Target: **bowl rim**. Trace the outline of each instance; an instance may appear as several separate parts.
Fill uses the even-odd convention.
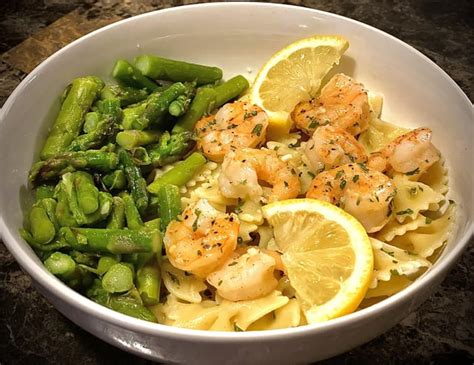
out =
[[[72,307],[76,307],[84,315],[101,318],[105,322],[131,331],[174,339],[197,341],[211,340],[218,343],[237,343],[252,342],[256,340],[264,340],[281,339],[285,337],[298,337],[333,330],[339,327],[360,322],[380,312],[384,312],[393,308],[400,302],[408,301],[419,288],[428,286],[450,269],[465,249],[474,230],[474,221],[467,222],[466,231],[456,243],[451,251],[439,262],[409,286],[401,291],[375,304],[356,312],[325,322],[297,327],[265,331],[229,332],[188,329],[143,321],[114,311],[92,301],[69,287],[47,271],[44,266],[28,256],[27,251],[31,249],[26,243],[15,239],[0,213],[0,233],[6,246],[24,270],[46,291],[65,302]],[[0,126],[4,123],[6,114],[14,103],[16,98],[28,85],[33,78],[55,58],[60,57],[63,53],[103,31],[145,18],[190,9],[221,7],[230,8],[234,7],[265,8],[269,11],[276,8],[309,12],[345,22],[352,23],[387,37],[423,59],[440,74],[446,81],[452,85],[459,95],[460,99],[472,106],[468,97],[452,78],[429,58],[412,46],[381,30],[356,20],[329,12],[293,5],[258,2],[244,3],[238,2],[185,5],[153,11],[127,18],[98,29],[74,41],[56,52],[41,63],[18,85],[9,97],[0,111]]]

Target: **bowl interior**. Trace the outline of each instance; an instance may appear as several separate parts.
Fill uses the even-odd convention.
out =
[[[448,163],[451,190],[450,194],[459,204],[458,227],[440,261],[455,248],[460,237],[470,233],[472,219],[472,173],[466,166],[466,158],[472,155],[472,106],[468,99],[448,76],[421,54],[392,37],[375,29],[341,17],[300,8],[241,3],[186,7],[148,14],[113,25],[87,36],[63,49],[34,70],[3,106],[0,128],[0,169],[3,179],[0,189],[0,225],[4,239],[21,263],[27,259],[39,262],[34,253],[19,237],[18,228],[22,226],[26,192],[27,173],[59,108],[59,95],[73,77],[92,74],[108,79],[114,61],[119,58],[132,60],[138,54],[148,53],[222,67],[227,78],[240,73],[252,80],[261,65],[277,50],[297,39],[315,34],[342,34],[350,40],[350,47],[337,69],[353,76],[370,90],[384,94],[383,119],[406,127],[427,126],[433,129],[435,145],[441,150]],[[44,270],[38,266],[35,270]]]

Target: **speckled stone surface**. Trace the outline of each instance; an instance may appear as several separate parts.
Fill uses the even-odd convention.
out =
[[[417,310],[390,331],[372,341],[349,352],[322,362],[326,365],[345,364],[474,364],[474,274],[474,245],[472,239],[469,247],[436,293]],[[35,290],[29,277],[23,273],[4,245],[0,243],[0,364],[93,364],[124,363],[145,364],[147,361],[121,351],[103,342],[79,328],[60,314]],[[471,25],[473,6],[470,0],[443,1],[405,0],[401,1],[351,0],[295,1],[284,2],[332,12],[352,18],[374,26],[387,32],[412,45],[436,62],[441,67],[457,82],[472,101],[474,97],[473,72],[474,48],[474,31]],[[71,0],[3,0],[0,4],[0,52],[5,52],[67,14],[76,9],[82,16],[91,21],[114,17],[126,17],[155,9],[196,2],[187,0],[144,1],[114,0],[91,1]],[[11,60],[0,63],[0,106],[26,74],[13,66]]]

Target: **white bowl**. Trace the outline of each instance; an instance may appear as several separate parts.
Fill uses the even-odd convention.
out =
[[[32,276],[38,288],[64,315],[83,328],[113,345],[145,357],[173,362],[185,362],[215,364],[225,363],[294,364],[322,359],[344,352],[373,338],[393,326],[422,303],[442,280],[465,248],[473,229],[472,173],[466,161],[472,158],[472,104],[448,75],[421,53],[393,37],[367,25],[333,14],[297,7],[256,3],[223,3],[181,7],[149,13],[119,22],[96,31],[72,43],[49,58],[33,71],[15,90],[3,107],[0,126],[0,170],[3,178],[0,190],[0,224],[3,240],[23,269]],[[457,227],[448,245],[434,267],[405,290],[371,307],[325,323],[291,329],[246,333],[228,333],[187,330],[149,323],[125,316],[94,303],[66,286],[46,271],[33,251],[19,236],[18,228],[22,226],[27,173],[59,108],[59,95],[70,80],[77,76],[93,74],[106,78],[117,58],[131,59],[138,54],[150,52],[173,58],[220,66],[224,69],[226,77],[239,73],[252,77],[267,58],[280,48],[297,39],[318,33],[344,35],[352,44],[343,59],[341,68],[365,84],[367,89],[384,93],[383,118],[401,125],[431,127],[434,132],[434,142],[447,158],[452,196],[458,203]]]

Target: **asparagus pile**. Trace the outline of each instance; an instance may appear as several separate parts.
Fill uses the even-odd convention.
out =
[[[36,252],[48,270],[68,285],[97,302],[119,312],[148,321],[157,321],[148,307],[160,301],[160,265],[162,254],[162,236],[168,224],[181,213],[181,200],[179,188],[192,178],[206,163],[205,157],[195,151],[192,130],[200,118],[238,96],[248,88],[248,81],[240,75],[225,82],[221,82],[222,72],[219,68],[188,63],[150,55],[141,55],[132,64],[123,59],[116,62],[112,74],[118,84],[106,85],[98,77],[90,76],[75,78],[61,96],[61,107],[40,154],[40,159],[30,169],[29,182],[35,193],[35,201],[25,219],[25,227],[20,230],[22,236]],[[148,184],[154,169],[181,160],[180,163]]]

